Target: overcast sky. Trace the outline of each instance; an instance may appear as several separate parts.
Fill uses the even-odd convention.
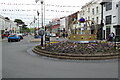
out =
[[[41,5],[31,5],[33,4],[40,4],[40,0],[38,3],[35,2],[35,0],[0,0],[0,14],[6,17],[6,16],[10,18],[12,20],[16,19],[17,18],[21,19],[27,24],[31,23],[31,21],[32,23],[35,15],[37,18],[37,11],[33,11],[31,10],[39,10],[40,13]],[[80,11],[82,6],[88,2],[92,0],[44,0],[45,2],[45,10],[49,10],[47,11],[45,11],[46,24],[52,19],[54,18],[66,16],[78,11]],[[66,6],[81,6],[79,7],[56,7],[55,5]],[[20,4],[20,3],[24,5],[8,5],[8,3],[14,4],[12,3]],[[22,11],[15,11],[16,10],[27,10],[25,11],[24,12]],[[48,4],[53,5],[55,6],[51,6],[47,5]],[[7,9],[7,11],[3,11],[3,9]],[[32,4],[30,5],[25,5],[27,4]],[[7,4],[2,4],[2,3],[6,3]],[[9,11],[11,10],[15,10],[13,11]],[[66,12],[62,12],[60,11],[64,11]],[[27,11],[28,10],[30,10],[32,11],[28,11]],[[67,12],[65,11],[69,11],[70,12]],[[50,11],[53,10],[55,11]],[[60,12],[56,12],[57,11],[58,11]]]

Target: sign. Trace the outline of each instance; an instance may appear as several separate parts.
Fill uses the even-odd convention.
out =
[[[41,36],[43,36],[45,33],[44,29],[42,29],[38,31],[38,34]]]
[[[45,36],[45,41],[50,41],[50,36],[48,35]]]
[[[50,41],[50,32],[48,31],[46,31],[45,36],[45,41]]]

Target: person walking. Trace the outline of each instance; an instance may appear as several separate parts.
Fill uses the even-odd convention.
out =
[[[115,35],[113,32],[108,35],[108,39],[106,40],[113,42]]]
[[[111,42],[115,41],[114,40],[115,35],[112,31],[111,36]]]
[[[65,33],[63,31],[63,38],[65,38]]]
[[[60,39],[59,38],[59,36],[57,32],[56,34],[56,40]]]
[[[66,39],[68,37],[68,33],[66,31]]]
[[[4,34],[1,35],[2,39],[4,38]]]

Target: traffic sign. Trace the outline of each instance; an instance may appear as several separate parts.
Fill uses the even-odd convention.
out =
[[[43,29],[42,29],[38,31],[38,33],[41,37],[42,36],[45,34],[45,30]]]

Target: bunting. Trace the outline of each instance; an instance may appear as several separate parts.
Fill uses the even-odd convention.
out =
[[[34,16],[35,15],[30,15],[26,14],[28,15],[24,14],[19,14],[7,13],[3,12],[5,13],[1,13],[1,14],[12,15],[13,16],[14,15],[18,16],[29,17],[29,18]],[[63,15],[46,15],[44,16],[50,17],[50,16],[54,17],[59,16],[65,16]]]
[[[8,11],[14,12],[12,11],[21,12],[26,12],[24,11],[28,12],[33,11],[37,11],[38,14],[38,11],[34,9],[33,10],[27,9],[28,10],[22,9],[3,9],[0,11],[5,11],[3,12]],[[65,11],[55,10],[51,10],[47,9],[44,11],[49,12],[58,12],[65,13],[63,12],[67,13],[71,13],[69,12],[73,13],[75,11]],[[39,12],[39,14],[40,14],[40,13]]]
[[[77,5],[76,7],[76,5],[70,6],[72,5],[61,5],[49,4],[45,4],[45,6],[47,6],[51,7],[49,6],[54,7],[75,7],[73,8],[77,7],[75,8],[80,8],[82,7]],[[27,4],[23,3],[0,3],[2,5],[40,5],[42,4],[31,4],[25,3]],[[36,3],[40,0],[35,0]]]
[[[35,0],[36,4],[39,0]]]

